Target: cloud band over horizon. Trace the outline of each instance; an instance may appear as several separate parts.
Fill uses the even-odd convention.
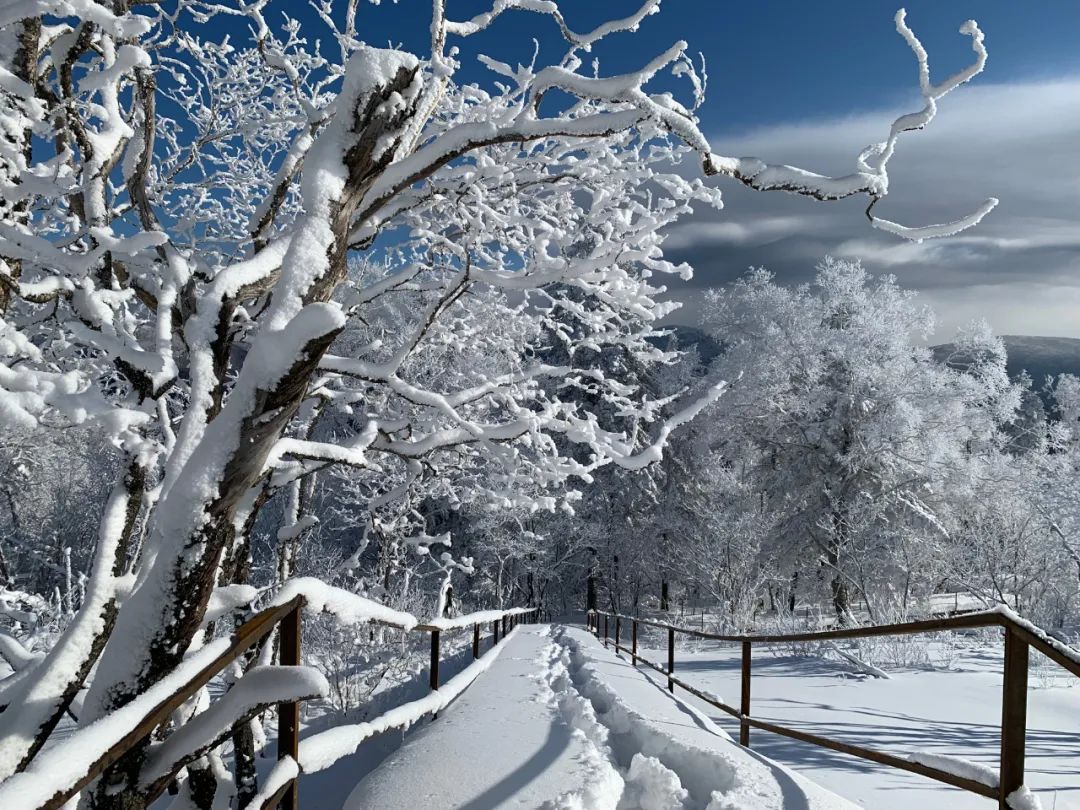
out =
[[[753,192],[734,183],[723,183],[725,209],[698,214],[672,228],[665,247],[669,257],[690,262],[696,270],[692,287],[715,287],[740,277],[750,266],[766,266],[783,284],[809,281],[823,255],[860,259],[870,272],[895,274],[901,286],[921,291],[920,299],[934,308],[939,320],[938,337],[947,338],[959,325],[984,316],[998,334],[1033,334],[1080,338],[1080,76],[1034,82],[966,87],[946,99],[928,130],[906,134],[890,167],[891,193],[874,212],[909,226],[945,221],[965,215],[990,195],[1002,203],[978,227],[950,238],[914,243],[872,229],[864,215],[865,197],[824,203],[788,194]],[[824,173],[841,174],[852,171],[859,150],[883,138],[893,117],[906,110],[885,110],[827,119],[791,123],[713,139],[716,152],[754,156]],[[682,285],[672,285],[673,296],[688,303],[669,320],[682,323],[696,322],[696,297]]]

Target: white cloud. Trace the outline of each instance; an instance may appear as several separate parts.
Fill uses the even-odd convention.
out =
[[[816,218],[808,217],[785,216],[781,217],[763,217],[746,221],[689,221],[675,226],[669,231],[665,245],[669,250],[704,244],[713,245],[735,244],[740,245],[762,245],[791,234],[808,232],[812,227]]]
[[[926,131],[906,134],[890,167],[891,193],[875,213],[910,226],[945,221],[964,215],[990,195],[1002,201],[978,228],[948,239],[911,244],[871,229],[862,213],[866,200],[821,203],[780,193],[754,193],[733,182],[723,184],[727,204],[722,212],[708,212],[674,230],[668,246],[673,254],[691,261],[697,272],[697,285],[714,285],[733,279],[753,264],[771,268],[782,281],[806,280],[823,254],[861,257],[869,269],[894,273],[903,285],[923,290],[944,324],[952,326],[980,313],[1000,330],[1080,337],[1080,77],[1040,82],[964,87],[943,101],[937,118]],[[859,150],[884,136],[893,117],[904,110],[885,110],[826,120],[799,122],[713,139],[714,150],[726,154],[755,156],[829,174],[850,173]]]
[[[935,340],[948,339],[959,325],[984,317],[996,333],[1064,337],[1077,337],[1080,308],[1080,286],[1067,286],[1030,283],[1014,283],[995,285],[974,285],[964,288],[934,290],[919,297],[938,312],[948,314],[948,318],[940,321]]]

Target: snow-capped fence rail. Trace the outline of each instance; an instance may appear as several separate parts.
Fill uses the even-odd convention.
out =
[[[616,652],[629,652],[634,666],[640,663],[667,677],[669,691],[679,687],[739,720],[741,745],[749,747],[751,727],[922,775],[998,801],[1000,810],[1019,810],[1028,794],[1024,785],[1029,651],[1032,647],[1074,675],[1080,678],[1080,653],[1003,606],[992,610],[896,624],[767,635],[725,635],[681,627],[655,620],[593,610],[587,612],[588,627],[607,645],[610,639]],[[806,642],[939,632],[999,626],[1004,631],[1004,660],[1002,702],[1000,770],[991,780],[983,770],[975,773],[966,761],[938,757],[932,762],[923,757],[904,758],[756,719],[750,713],[753,644]],[[693,686],[675,675],[675,633],[706,639],[741,643],[741,692],[739,709],[729,705],[716,696]],[[667,630],[667,668],[638,655],[638,625]],[[621,643],[624,622],[631,624],[631,647]]]
[[[329,613],[345,624],[376,623],[408,632],[429,633],[431,641],[431,696],[391,709],[368,723],[369,736],[394,728],[404,728],[446,706],[485,668],[480,660],[440,688],[439,675],[441,632],[473,628],[473,659],[481,658],[481,627],[490,625],[493,649],[516,626],[533,618],[540,608],[489,610],[452,618],[435,618],[421,624],[414,616],[303,577],[289,582],[269,605],[238,626],[229,638],[218,638],[190,656],[179,669],[120,710],[79,730],[46,752],[25,771],[0,782],[0,807],[15,810],[59,810],[128,752],[169,723],[171,715],[245,653],[270,638],[275,628],[280,631],[276,666],[258,666],[238,681],[226,696],[196,718],[208,718],[203,740],[184,740],[176,756],[162,757],[167,750],[172,754],[171,735],[151,751],[142,777],[160,793],[181,768],[225,738],[237,722],[245,721],[255,709],[278,705],[277,766],[251,806],[252,810],[298,809],[298,780],[301,773],[300,702],[325,693],[326,683],[320,674],[301,665],[301,612]],[[252,696],[244,714],[237,721],[213,717],[214,707],[227,702],[228,696],[247,680],[262,681],[274,671],[299,677],[289,688],[262,689],[262,696]],[[332,746],[320,745],[313,760],[333,762]],[[70,777],[57,781],[55,765],[62,761]]]

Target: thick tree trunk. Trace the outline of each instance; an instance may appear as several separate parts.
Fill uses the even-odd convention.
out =
[[[826,558],[832,573],[829,585],[834,609],[838,625],[842,626],[848,624],[850,617],[850,597],[847,584],[841,570],[841,555],[847,544],[848,523],[846,519],[846,510],[841,502],[834,502],[831,516],[832,528],[832,536],[828,538]],[[850,445],[845,432],[844,449]]]
[[[847,586],[840,575],[836,574],[830,582],[830,588],[832,596],[832,600],[837,619],[837,623],[842,626],[847,624],[850,616],[850,599]]]
[[[188,767],[188,780],[192,805],[199,810],[213,810],[218,788],[218,781],[209,763],[204,760],[198,763],[194,763]]]
[[[258,791],[255,750],[255,739],[251,724],[252,720],[237,727],[233,732],[232,739],[234,750],[234,771],[237,789],[237,802],[239,810],[244,810],[256,795]]]
[[[161,550],[152,568],[124,607],[119,620],[128,637],[121,641],[128,657],[133,642],[139,657],[121,662],[92,690],[97,717],[125,705],[178,666],[200,626],[224,554],[234,534],[233,521],[242,499],[263,476],[267,459],[306,396],[308,383],[340,329],[331,328],[309,339],[295,355],[293,365],[268,388],[258,387],[261,371],[244,365],[231,397],[203,434],[199,446],[221,446],[224,455],[207,454],[214,467],[196,470],[188,463],[158,507],[157,514],[180,514],[187,529],[157,523],[154,533]],[[417,68],[401,68],[389,82],[358,101],[354,111],[339,110],[339,115],[354,114],[350,126],[356,140],[343,157],[350,173],[344,191],[329,203],[329,223],[315,218],[300,224],[294,239],[302,242],[307,228],[311,239],[322,240],[321,230],[329,226],[332,238],[327,249],[327,270],[302,290],[303,305],[326,301],[345,274],[351,216],[365,189],[385,170],[395,153],[394,143],[384,143],[388,134],[399,133],[416,108],[395,107],[389,118],[384,103],[391,94],[405,92],[412,82]],[[147,749],[138,745],[104,774],[89,803],[96,810],[131,810],[145,805],[147,799],[131,788],[136,782]],[[208,475],[217,482],[215,497],[184,517],[170,501],[189,499]],[[160,620],[148,625],[148,617],[160,614]]]
[[[840,555],[836,544],[831,544],[827,556],[828,561],[831,567],[832,574],[829,583],[832,602],[838,625],[843,626],[849,623],[850,615],[850,596],[847,584],[839,569]]]

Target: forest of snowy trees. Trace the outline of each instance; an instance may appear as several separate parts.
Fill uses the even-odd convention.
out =
[[[856,263],[825,259],[812,285],[784,288],[761,269],[709,297],[704,325],[716,356],[704,364],[692,349],[676,365],[691,382],[718,377],[732,381],[723,397],[677,436],[662,461],[635,477],[618,472],[588,495],[592,570],[611,606],[630,611],[663,599],[722,606],[733,628],[753,627],[756,619],[808,609],[828,620],[885,622],[929,614],[931,594],[958,593],[977,596],[979,604],[1008,603],[1051,629],[1075,622],[1080,598],[1080,560],[1073,489],[1078,461],[1076,394],[1080,381],[1069,373],[1041,381],[1008,378],[1004,343],[982,323],[971,324],[937,352],[924,344],[933,327],[933,314],[888,276],[874,277]],[[677,377],[666,367],[655,383]]]
[[[459,21],[436,0],[423,53],[367,45],[358,32],[359,3],[320,2],[298,19],[286,3],[100,3],[93,0],[17,0],[0,11],[0,781],[28,769],[61,724],[86,726],[133,703],[292,578],[304,576],[417,617],[527,604],[559,616],[593,606],[640,612],[711,605],[711,620],[742,629],[803,610],[823,622],[871,622],[927,614],[930,594],[961,592],[989,605],[1004,601],[1047,627],[1063,627],[1080,612],[1080,379],[1010,380],[1003,343],[979,323],[954,336],[946,358],[926,348],[934,320],[900,282],[847,262],[824,258],[813,284],[789,288],[760,270],[708,295],[700,334],[675,328],[680,290],[694,269],[664,257],[665,230],[697,209],[722,206],[717,178],[826,201],[864,195],[869,223],[901,240],[947,236],[979,223],[995,199],[952,222],[911,227],[883,219],[890,159],[908,133],[930,124],[941,98],[983,69],[983,34],[970,22],[971,66],[937,84],[902,11],[895,24],[914,54],[923,108],[896,119],[841,178],[714,153],[697,123],[707,77],[685,42],[643,56],[639,71],[611,76],[588,53],[603,37],[631,37],[660,6],[649,0],[628,16],[580,33],[552,1],[511,0]],[[421,656],[366,630],[311,618],[311,662],[332,679],[341,708],[350,707],[386,679],[405,678]],[[113,765],[85,796],[88,808],[143,808],[176,777],[200,808],[236,785],[212,746],[181,752],[154,781],[142,773],[152,740]],[[515,66],[469,50],[470,38],[507,14],[533,14],[561,32],[561,53],[543,62],[525,40]],[[235,719],[237,750],[262,744],[241,730],[263,705]],[[487,68],[485,82],[458,80],[465,58]],[[173,720],[180,727],[207,708],[196,700]],[[229,676],[235,683],[266,662],[253,657]]]

